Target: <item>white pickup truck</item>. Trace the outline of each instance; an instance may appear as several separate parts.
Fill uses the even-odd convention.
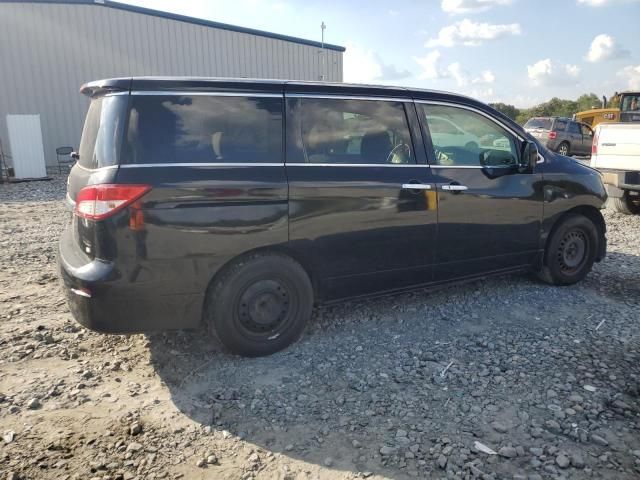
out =
[[[640,214],[640,123],[599,123],[596,128],[593,140],[590,166],[600,171],[603,176],[603,181],[612,204],[617,211],[627,214]]]

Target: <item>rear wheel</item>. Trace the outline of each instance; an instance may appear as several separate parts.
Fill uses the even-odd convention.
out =
[[[313,305],[313,291],[310,279],[303,268],[296,261],[283,255],[273,254],[258,254],[237,262],[226,269],[210,288],[207,299],[205,315],[210,333],[219,339],[224,347],[236,354],[253,357],[272,354],[288,346],[300,336],[311,314]]]
[[[556,285],[570,285],[582,280],[590,271],[594,262],[598,248],[598,233],[597,228],[592,221],[582,215],[570,214],[564,218],[558,226],[553,231],[544,256],[544,264],[542,269],[539,273],[539,277],[548,283]]]
[[[640,196],[632,196],[627,192],[625,191],[622,197],[617,197],[611,198],[613,207],[617,212],[629,215],[640,214]]]
[[[564,156],[568,156],[570,152],[570,146],[568,142],[562,142],[558,147],[557,152],[560,154]]]

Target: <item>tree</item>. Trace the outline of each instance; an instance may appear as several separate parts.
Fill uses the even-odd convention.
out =
[[[516,119],[520,113],[519,109],[512,105],[499,102],[497,103],[490,103],[489,105],[495,109],[513,120],[517,120]]]
[[[615,94],[610,97],[608,103],[607,107],[610,108],[618,108],[620,105],[620,97],[617,91]]]
[[[556,97],[527,109],[521,109],[516,117],[516,122],[522,125],[528,120],[533,117],[539,117],[558,116],[571,118],[575,113],[586,110],[590,110],[594,107],[601,108],[601,100],[593,93],[580,95],[576,101],[571,100],[561,99]]]
[[[577,110],[578,112],[602,107],[602,102],[595,93],[588,94],[584,94],[579,97],[576,102],[577,104]]]

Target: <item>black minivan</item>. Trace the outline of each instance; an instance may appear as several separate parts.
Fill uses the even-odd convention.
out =
[[[531,271],[550,284],[563,285],[579,282],[606,253],[605,224],[600,211],[607,197],[599,173],[545,148],[513,121],[479,101],[448,93],[404,88],[269,80],[181,78],[120,78],[89,83],[80,88],[91,100],[75,165],[69,175],[67,202],[73,213],[60,241],[59,264],[71,311],[82,325],[101,332],[126,333],[198,327],[202,321],[229,351],[248,356],[270,355],[298,339],[316,304],[347,298],[435,286],[497,274]]]

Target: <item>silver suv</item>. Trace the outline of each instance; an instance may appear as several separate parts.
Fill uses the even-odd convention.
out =
[[[560,117],[535,117],[528,120],[524,126],[524,129],[542,142],[548,148],[563,155],[590,155],[593,138],[593,130],[588,125],[574,121],[568,118]]]

